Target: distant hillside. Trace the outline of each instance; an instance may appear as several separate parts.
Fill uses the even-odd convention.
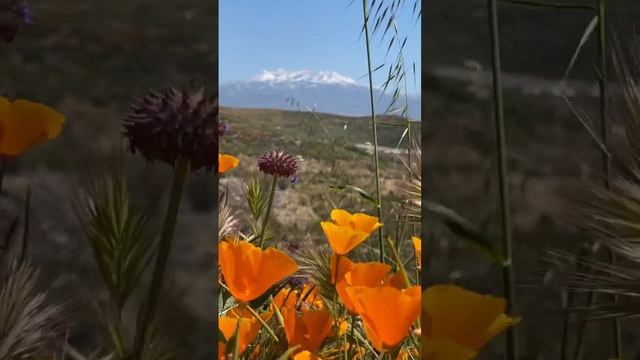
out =
[[[302,110],[313,109],[322,112],[352,116],[361,116],[370,113],[370,97],[369,88],[360,84],[349,78],[333,72],[314,72],[302,71],[296,72],[280,70],[266,72],[248,81],[237,81],[220,84],[220,101],[223,106],[254,108],[288,109],[293,110],[298,108]],[[381,114],[386,112],[391,102],[393,89],[389,87],[384,93],[376,88],[374,95],[376,113]],[[421,105],[419,96],[409,96],[408,113],[410,118],[419,120],[421,116]],[[394,106],[398,108],[404,105],[404,97]]]

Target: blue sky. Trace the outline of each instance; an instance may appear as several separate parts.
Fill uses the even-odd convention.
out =
[[[367,84],[367,67],[364,34],[359,38],[362,21],[362,2],[356,1],[349,5],[350,0],[221,0],[219,7],[219,30],[220,82],[249,79],[265,70],[285,69],[290,70],[334,71],[354,79],[363,84]],[[408,37],[404,52],[408,78],[408,93],[420,92],[420,24],[412,14],[413,1],[407,1],[398,18],[399,33]],[[398,51],[393,49],[385,58],[388,40],[380,41],[380,36],[376,35],[372,42],[373,66],[391,63]],[[379,86],[385,79],[388,71],[386,67],[378,71],[374,79],[374,85]],[[416,63],[416,75],[414,83],[412,63]]]

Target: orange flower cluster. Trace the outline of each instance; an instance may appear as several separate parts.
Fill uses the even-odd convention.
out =
[[[334,209],[331,213],[332,222],[322,222],[321,225],[334,254],[331,259],[331,271],[336,290],[348,312],[358,315],[362,320],[368,339],[378,351],[394,349],[408,336],[412,325],[419,318],[421,293],[419,285],[406,288],[400,273],[390,274],[391,268],[388,264],[375,262],[365,263],[355,263],[345,256],[370,236],[370,234],[382,225],[377,217],[360,213],[352,214],[342,209]],[[387,309],[394,309],[393,313]]]
[[[321,226],[334,253],[331,258],[331,281],[347,311],[361,319],[367,336],[373,347],[379,351],[394,349],[407,338],[414,323],[419,318],[421,293],[419,286],[407,287],[400,273],[392,273],[391,266],[383,263],[357,263],[350,260],[346,255],[364,241],[381,225],[377,217],[360,213],[352,214],[342,209],[334,209],[331,213],[332,222],[322,222]],[[292,355],[293,359],[320,359],[318,352],[327,338],[344,336],[350,324],[343,318],[334,319],[313,284],[307,284],[299,288],[283,287],[273,297],[269,310],[259,315],[267,322],[275,312],[281,315],[281,323],[289,348],[297,347]],[[251,301],[257,299],[283,279],[294,274],[298,268],[294,261],[282,251],[272,248],[262,249],[246,241],[220,241],[219,248],[220,269],[225,286],[239,304],[238,308],[245,309]],[[254,317],[256,313],[233,309],[220,318],[220,331],[228,341],[237,333],[238,353],[242,354],[255,339],[262,323]],[[219,359],[224,358],[227,345],[220,343]],[[389,307],[395,312],[388,312]]]

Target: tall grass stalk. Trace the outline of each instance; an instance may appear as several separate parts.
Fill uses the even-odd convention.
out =
[[[2,193],[3,187],[3,183],[5,168],[5,160],[1,159],[0,160],[0,194]]]
[[[607,87],[606,35],[606,0],[597,0],[598,32],[599,79],[600,114],[601,126],[601,135],[604,146],[608,149],[609,139],[609,134],[611,130],[611,125],[608,118]],[[620,319],[614,317],[613,322],[613,330],[615,357],[621,360],[622,351]],[[611,188],[612,168],[611,156],[602,153],[603,159],[603,168],[605,175],[604,181],[606,189]],[[615,264],[615,255],[611,250],[610,255],[610,263]],[[613,294],[613,301],[617,302],[618,296]]]
[[[487,0],[489,25],[491,38],[491,51],[493,90],[494,118],[495,122],[498,168],[500,209],[501,213],[503,268],[503,294],[507,302],[507,312],[510,313],[515,307],[514,284],[514,274],[512,260],[512,230],[508,182],[507,147],[505,130],[501,81],[501,68],[497,0]],[[506,334],[506,354],[508,360],[516,360],[518,355],[516,333],[514,327],[508,327]]]
[[[136,333],[135,353],[139,359],[143,352],[146,342],[147,332],[156,314],[161,294],[164,275],[171,247],[173,237],[180,203],[185,182],[189,172],[190,161],[179,157],[176,162],[173,178],[169,201],[161,235],[156,262],[152,278],[149,294],[146,300],[146,306],[142,309],[143,313],[142,320],[137,324]]]
[[[272,182],[269,195],[267,206],[262,225],[259,242],[259,247],[261,248],[263,247],[264,237],[265,237],[269,219],[275,194],[278,177],[277,175],[273,175]]]
[[[372,67],[371,60],[370,37],[369,32],[368,21],[367,0],[363,0],[362,5],[366,50],[367,58],[368,74],[371,118],[373,143],[373,157],[375,177],[376,199],[377,200],[376,205],[377,215],[380,220],[382,220],[382,200],[380,188],[379,157],[378,159],[378,141],[374,102],[373,72]],[[378,228],[379,252],[379,261],[384,263],[384,243],[382,227]]]

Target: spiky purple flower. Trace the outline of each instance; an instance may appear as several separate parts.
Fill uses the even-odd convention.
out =
[[[203,88],[192,85],[179,89],[172,87],[162,93],[151,91],[146,97],[139,99],[133,104],[130,112],[123,120],[124,134],[128,139],[132,152],[139,152],[149,161],[157,160],[173,165],[179,157],[190,161],[192,172],[200,169],[213,170],[217,157],[218,127],[217,120],[218,100],[205,97]]]
[[[26,1],[12,0],[0,0],[0,40],[7,42],[12,42],[15,38],[18,32],[23,26],[33,24],[33,12],[31,7]]]
[[[295,157],[283,151],[272,150],[264,153],[258,158],[258,168],[263,173],[275,176],[287,178],[295,175],[298,170],[298,165]]]

